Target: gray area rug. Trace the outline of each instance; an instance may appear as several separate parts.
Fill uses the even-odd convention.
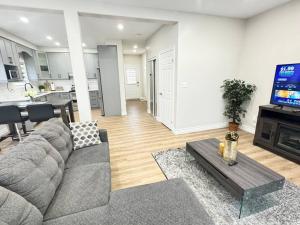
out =
[[[282,190],[268,194],[261,198],[246,203],[242,218],[238,220],[238,216],[240,207],[240,202],[235,198],[219,183],[209,174],[194,160],[192,156],[185,152],[185,149],[173,149],[171,150],[154,153],[153,156],[163,172],[168,179],[177,178],[183,178],[189,185],[196,195],[200,202],[205,208],[214,221],[216,225],[226,225],[230,224],[237,225],[300,225],[300,188],[290,182],[286,181],[284,188]]]

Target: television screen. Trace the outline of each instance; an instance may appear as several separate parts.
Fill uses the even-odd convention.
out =
[[[271,104],[286,106],[295,107],[299,107],[300,109],[300,64],[287,64],[285,65],[278,65],[276,69],[276,72],[274,81],[272,94],[271,99]]]

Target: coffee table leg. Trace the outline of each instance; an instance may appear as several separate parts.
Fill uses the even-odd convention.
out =
[[[242,197],[240,203],[240,207],[239,216],[239,220],[241,217],[243,208],[244,198],[245,197]]]

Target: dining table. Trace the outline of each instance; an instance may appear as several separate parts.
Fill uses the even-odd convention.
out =
[[[42,101],[12,101],[2,102],[1,101],[0,106],[15,105],[19,107],[21,112],[26,112],[26,108],[28,105],[39,104],[50,104],[52,105],[54,109],[59,109],[60,111],[60,118],[61,116],[63,122],[69,127],[69,122],[75,122],[75,119],[74,112],[72,104],[72,100],[68,99],[49,99],[49,100],[41,102]],[[15,129],[13,125],[9,125],[9,128],[11,133],[15,133]]]

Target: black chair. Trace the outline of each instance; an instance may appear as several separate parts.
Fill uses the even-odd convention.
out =
[[[27,110],[30,122],[41,122],[46,121],[52,118],[57,117],[55,113],[54,114],[54,109],[52,105],[50,104],[33,104],[27,106]]]
[[[22,137],[18,126],[18,122],[22,124],[23,131],[26,135],[26,130],[25,121],[28,120],[28,116],[26,115],[22,115],[19,107],[14,105],[9,105],[5,106],[0,106],[0,124],[7,124],[11,126],[14,129],[17,134],[20,141],[22,140]]]

